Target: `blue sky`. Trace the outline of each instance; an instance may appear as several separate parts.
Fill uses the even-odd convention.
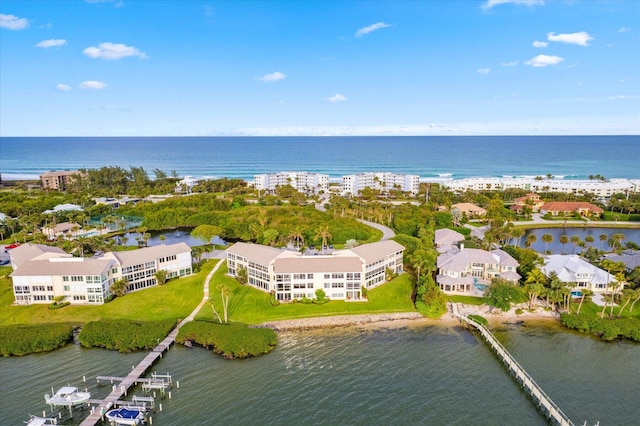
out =
[[[167,1],[135,0],[1,1],[0,8],[0,136],[402,135],[640,134],[640,1],[550,0],[376,1]]]

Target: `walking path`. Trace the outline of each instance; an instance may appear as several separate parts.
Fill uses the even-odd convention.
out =
[[[118,401],[125,395],[130,387],[140,381],[140,377],[146,373],[147,371],[162,355],[173,344],[180,329],[185,323],[192,321],[203,306],[208,302],[209,296],[209,283],[214,274],[223,262],[220,260],[207,276],[204,282],[203,297],[198,306],[167,335],[164,340],[157,345],[118,385],[114,386],[112,392],[93,409],[91,414],[81,423],[81,426],[90,426],[98,424],[102,421],[103,415]]]

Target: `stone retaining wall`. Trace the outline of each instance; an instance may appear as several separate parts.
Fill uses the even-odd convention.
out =
[[[311,329],[335,327],[351,326],[383,321],[410,320],[425,318],[417,312],[403,312],[401,313],[371,314],[359,315],[347,315],[323,317],[319,317],[280,321],[266,322],[255,327],[270,328],[276,331],[300,330]]]

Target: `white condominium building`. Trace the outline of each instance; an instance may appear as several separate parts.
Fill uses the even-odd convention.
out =
[[[237,278],[240,267],[247,271],[247,284],[265,292],[274,292],[277,300],[284,301],[306,298],[313,299],[317,290],[322,289],[329,298],[336,300],[358,300],[363,298],[362,288],[373,288],[386,282],[387,268],[394,273],[401,273],[403,269],[403,246],[393,241],[389,240],[364,245],[348,250],[339,250],[326,254],[319,252],[312,254],[303,254],[296,251],[279,249],[272,247],[241,242],[235,244],[226,250],[229,274]]]
[[[418,175],[397,174],[386,172],[368,172],[342,176],[342,194],[348,194],[357,195],[367,187],[376,190],[386,191],[393,190],[399,190],[403,192],[408,192],[414,195],[419,192],[420,178]]]
[[[103,255],[89,258],[75,257],[58,248],[37,244],[24,244],[10,251],[10,255],[13,269],[12,276],[15,304],[49,304],[58,296],[73,304],[102,304],[111,294],[110,287],[114,282],[123,278],[128,282],[127,291],[133,291],[157,285],[155,274],[160,270],[167,271],[167,278],[190,275],[192,271],[191,248],[184,243],[162,245],[122,252],[108,252]]]
[[[534,177],[510,177],[508,178],[478,177],[476,178],[469,178],[447,181],[442,182],[442,185],[452,191],[461,192],[468,190],[478,191],[481,190],[494,190],[521,189],[536,192],[557,192],[573,194],[582,193],[590,193],[600,197],[608,197],[617,193],[640,192],[640,181],[636,180],[622,179],[612,179],[607,181],[591,180],[538,179]]]
[[[303,172],[281,172],[277,173],[254,175],[254,179],[253,186],[259,190],[268,190],[272,191],[281,186],[290,185],[298,191],[306,193],[317,193],[321,191],[328,191],[329,187],[329,175]]]

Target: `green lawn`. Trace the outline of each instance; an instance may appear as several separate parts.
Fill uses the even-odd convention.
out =
[[[94,306],[90,305],[77,306],[71,305],[55,310],[50,310],[47,305],[11,306],[14,300],[11,284],[11,280],[8,276],[12,268],[0,268],[0,325],[49,323],[70,322],[79,324],[106,318],[113,319],[146,320],[177,319],[186,317],[197,305],[202,298],[202,289],[205,278],[216,262],[206,262],[199,273],[185,278],[171,280],[164,285],[130,293],[103,305]]]
[[[461,303],[469,305],[481,305],[485,303],[485,299],[483,297],[479,297],[460,295],[450,295],[449,297],[448,295],[448,300],[454,303]]]
[[[368,302],[360,302],[332,301],[322,305],[297,303],[283,303],[277,306],[272,306],[270,302],[270,295],[246,285],[241,285],[234,279],[226,275],[227,271],[225,264],[215,274],[210,285],[210,298],[214,299],[216,309],[222,316],[222,310],[220,300],[220,293],[217,289],[221,283],[226,283],[232,291],[229,306],[229,321],[250,324],[256,324],[269,321],[324,316],[354,314],[382,313],[397,312],[414,312],[415,308],[410,298],[412,291],[412,285],[407,274],[401,275],[392,281],[368,292]],[[198,315],[197,319],[213,319],[213,312],[210,306],[205,306]]]
[[[597,305],[594,303],[591,302],[587,303],[583,303],[579,313],[582,315],[586,315],[592,317],[600,317],[603,307]],[[640,319],[640,301],[636,303],[632,312],[629,312],[630,304],[625,307],[621,315],[621,318],[627,317]],[[579,302],[577,303],[571,303],[571,312],[574,313],[578,310]],[[611,307],[607,307],[604,314],[604,318],[608,318],[611,311]],[[613,311],[615,316],[617,316],[620,310],[621,306],[616,306]]]

